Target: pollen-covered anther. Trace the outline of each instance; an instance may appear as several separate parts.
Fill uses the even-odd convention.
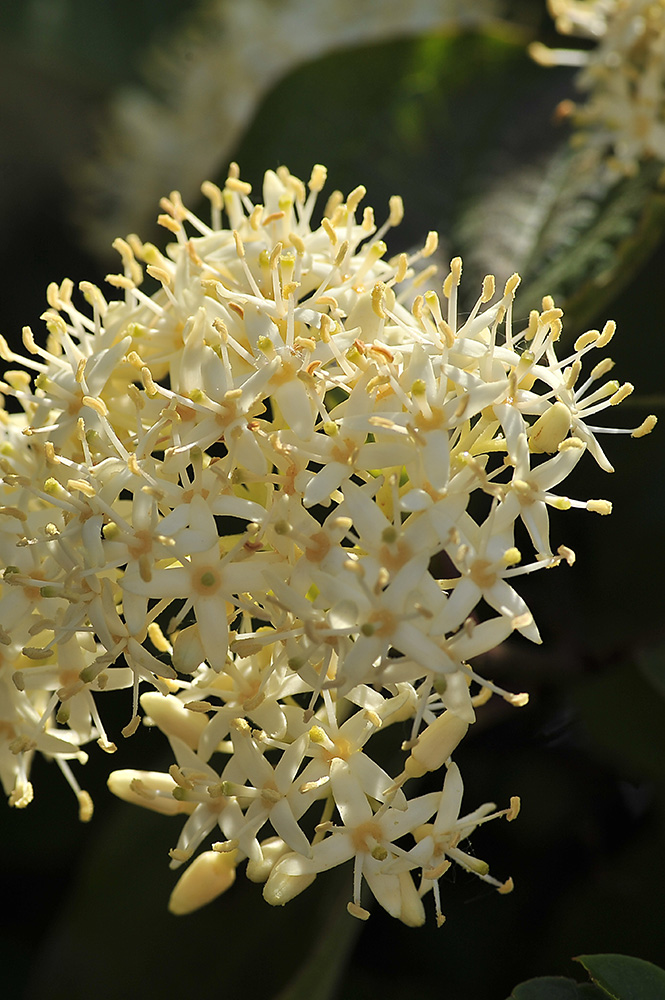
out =
[[[609,405],[613,406],[617,405],[630,395],[631,395],[634,390],[634,386],[630,383],[625,383],[609,398]]]
[[[605,324],[599,338],[595,341],[594,348],[603,348],[607,346],[612,339],[616,331],[616,323],[609,319]]]
[[[347,912],[352,916],[360,920],[364,921],[368,920],[370,916],[370,912],[359,904],[352,901],[347,904]]]
[[[234,838],[221,842],[216,842],[212,844],[212,850],[218,853],[227,853],[236,850],[239,845],[238,840]]]
[[[35,647],[29,646],[23,646],[22,651],[23,655],[32,660],[41,660],[50,658],[53,654],[53,650],[48,648]]]
[[[608,515],[612,513],[612,503],[609,501],[601,499],[593,499],[586,502],[586,509],[604,516]]]
[[[327,177],[327,168],[321,164],[315,164],[312,169],[308,183],[308,187],[311,192],[318,193],[321,191],[325,184]]]
[[[379,318],[386,319],[386,313],[384,309],[384,303],[386,292],[386,285],[382,282],[375,284],[372,290],[371,297],[373,311]]]
[[[223,208],[223,195],[221,190],[217,185],[207,179],[201,185],[201,193],[210,201],[212,208],[220,212]]]
[[[88,792],[84,790],[78,790],[77,795],[79,810],[79,820],[82,822],[88,822],[92,819],[94,808],[92,799]]]
[[[421,253],[423,257],[427,258],[433,255],[437,250],[439,242],[438,231],[431,230],[427,235],[424,247]]]
[[[525,692],[513,694],[509,693],[504,694],[504,699],[510,704],[515,707],[525,707],[529,702],[529,694]]]
[[[192,855],[192,851],[176,848],[171,848],[168,852],[170,858],[179,863],[184,863],[189,860]]]
[[[18,781],[15,787],[10,794],[8,800],[10,807],[21,809],[26,807],[32,802],[34,795],[33,787],[30,781]]]
[[[134,735],[140,724],[140,717],[137,715],[135,715],[126,726],[122,728],[121,732],[124,738],[129,738]]]
[[[657,417],[654,415],[649,415],[636,429],[631,432],[631,437],[635,438],[639,438],[650,433],[656,425],[657,421]]]
[[[422,871],[422,878],[429,880],[437,880],[443,876],[448,870],[452,866],[452,862],[445,858],[440,864],[432,868],[424,868]]]
[[[365,196],[366,194],[366,188],[362,185],[358,185],[348,196],[346,202],[346,206],[350,214],[354,214],[358,206]]]
[[[581,352],[587,347],[593,344],[595,345],[601,336],[600,332],[596,330],[590,330],[579,336],[574,343],[574,350],[577,352]]]
[[[562,544],[558,547],[557,552],[561,559],[565,561],[568,565],[572,567],[576,560],[576,555],[574,551],[570,548]]]
[[[519,796],[511,796],[509,809],[505,812],[506,820],[510,822],[514,821],[518,816],[521,809],[521,801]]]
[[[159,394],[157,386],[153,379],[150,369],[145,365],[141,370],[141,376],[145,391],[150,398],[154,398]]]
[[[210,702],[206,701],[189,701],[184,704],[184,708],[190,712],[201,713],[205,713],[214,709],[214,705]]]
[[[349,243],[346,239],[340,246],[334,260],[334,265],[336,268],[340,268],[344,262],[348,253],[349,249]]]

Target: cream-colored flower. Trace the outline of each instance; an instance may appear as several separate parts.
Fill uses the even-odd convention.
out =
[[[665,4],[658,0],[548,0],[548,6],[560,32],[594,40],[598,43],[596,50],[549,49],[539,43],[531,46],[531,56],[545,65],[570,65],[582,67],[577,79],[578,88],[588,95],[586,101],[573,108],[573,118],[581,139],[603,154],[609,154],[609,166],[614,173],[633,174],[641,161],[653,157],[665,162]]]
[[[454,258],[442,284],[419,265],[437,249],[433,232],[420,251],[390,257],[383,237],[403,218],[401,199],[392,198],[386,222],[378,227],[362,186],[330,196],[319,225],[311,221],[327,172],[317,164],[306,184],[283,168],[266,173],[259,201],[232,164],[223,191],[207,183],[212,225],[192,214],[176,191],[162,201],[161,223],[172,239],[164,252],[133,237],[116,242],[123,268],[106,279],[120,297],[109,301],[90,284],[80,286],[91,314],[75,305],[71,281],[49,287],[46,348],[26,328],[24,368],[6,371],[0,388],[17,405],[1,417],[0,554],[6,563],[0,591],[0,773],[11,802],[22,807],[30,800],[29,765],[34,751],[54,756],[90,815],[68,763],[92,740],[113,751],[99,712],[105,690],[132,687],[132,713],[125,737],[139,725],[139,705],[170,742],[176,760],[168,772],[116,771],[108,784],[121,798],[186,820],[171,856],[173,868],[199,857],[174,891],[172,906],[180,912],[202,904],[230,885],[242,861],[273,904],[284,904],[326,869],[354,857],[353,913],[364,917],[360,894],[363,878],[387,911],[414,926],[425,918],[411,870],[435,864],[424,855],[458,851],[442,818],[424,847],[408,840],[435,812],[445,813],[440,793],[413,797],[411,779],[444,767],[491,693],[523,706],[528,696],[510,694],[476,671],[473,660],[517,632],[537,642],[539,631],[517,589],[519,576],[574,557],[549,542],[548,506],[609,512],[607,501],[571,501],[552,492],[588,451],[610,470],[588,418],[625,398],[631,387],[600,381],[610,368],[602,361],[577,389],[585,353],[608,342],[612,329],[585,334],[568,354],[559,350],[561,314],[548,299],[520,330],[512,316],[519,278],[513,275],[498,294],[489,275],[469,316],[457,315],[462,260]],[[513,534],[521,518],[535,549],[518,553]],[[450,764],[443,802],[457,802]],[[205,843],[216,828],[223,834],[213,859]],[[376,757],[379,729],[393,757]],[[14,366],[23,360],[0,341],[0,352]],[[477,621],[481,601],[495,613]],[[651,417],[633,435],[650,431]]]

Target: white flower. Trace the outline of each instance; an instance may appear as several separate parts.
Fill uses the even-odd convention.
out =
[[[346,761],[334,757],[330,765],[330,779],[335,802],[344,826],[330,826],[330,835],[313,846],[311,858],[290,854],[278,862],[266,884],[264,895],[271,902],[272,881],[279,882],[280,876],[300,876],[321,872],[354,858],[353,899],[348,908],[352,915],[365,919],[369,914],[361,905],[361,888],[363,878],[380,904],[393,916],[402,917],[404,885],[397,874],[390,874],[390,862],[405,852],[394,843],[429,818],[437,807],[438,795],[434,793],[410,800],[407,808],[400,810],[385,806],[373,812],[366,795]],[[424,913],[422,918],[413,923],[423,923]]]
[[[609,512],[608,501],[573,501],[552,492],[587,451],[609,470],[589,417],[626,397],[631,387],[599,382],[610,368],[602,361],[577,389],[585,353],[608,342],[614,328],[586,334],[559,360],[561,314],[547,298],[522,330],[513,323],[516,274],[498,295],[488,275],[470,315],[461,320],[456,307],[463,263],[456,257],[438,291],[417,268],[438,246],[433,232],[420,252],[389,257],[384,235],[402,220],[401,199],[391,198],[388,220],[378,228],[362,187],[331,197],[319,226],[310,221],[327,172],[315,165],[307,186],[283,167],[265,174],[261,202],[233,164],[223,189],[203,185],[212,207],[212,226],[189,212],[176,191],[162,201],[161,223],[173,238],[165,253],[135,237],[116,242],[123,273],[108,276],[121,298],[109,302],[90,284],[80,286],[92,315],[75,306],[71,281],[48,288],[47,348],[25,329],[26,371],[10,368],[0,386],[22,412],[1,415],[0,553],[6,564],[0,592],[0,775],[13,805],[30,801],[29,764],[34,751],[55,756],[88,816],[89,806],[68,765],[91,739],[113,751],[99,711],[103,691],[132,686],[131,736],[139,722],[139,698],[147,719],[167,736],[176,760],[167,774],[132,769],[111,774],[110,789],[133,803],[187,818],[171,858],[175,868],[204,850],[173,893],[175,910],[188,910],[232,884],[237,865],[247,860],[249,877],[266,881],[265,898],[280,905],[307,887],[320,871],[354,857],[353,913],[362,917],[361,880],[388,911],[411,925],[423,922],[424,910],[410,870],[433,865],[423,854],[458,850],[440,817],[431,844],[410,846],[416,831],[440,808],[440,794],[408,796],[413,778],[444,767],[491,693],[523,706],[528,696],[508,693],[477,672],[472,661],[516,632],[538,642],[538,629],[516,586],[518,576],[574,558],[565,547],[551,552],[548,506]],[[536,553],[516,551],[513,532],[521,517]],[[477,493],[486,493],[489,511],[482,519],[469,513]],[[214,846],[226,858],[212,859],[205,843],[216,828],[225,838]],[[0,353],[15,366],[23,361],[0,340]],[[143,290],[144,270],[160,287],[150,296]],[[379,728],[391,757],[376,758]],[[455,800],[451,764],[443,800]],[[648,433],[656,419],[649,417],[632,435]],[[496,614],[477,621],[481,601]]]
[[[434,821],[415,830],[414,835],[418,844],[391,865],[394,871],[405,870],[417,865],[422,868],[421,895],[432,889],[435,899],[437,925],[441,926],[445,919],[441,910],[439,880],[453,862],[496,888],[501,893],[511,892],[513,886],[512,879],[502,883],[489,875],[489,866],[483,861],[459,848],[458,844],[470,836],[478,825],[502,816],[511,821],[517,817],[520,806],[519,798],[513,798],[509,809],[496,812],[494,803],[485,803],[467,816],[459,816],[463,792],[463,783],[459,769],[453,761],[447,765],[445,781]]]
[[[547,0],[559,31],[598,41],[597,50],[551,50],[540,44],[530,46],[533,57],[545,65],[571,65],[583,67],[577,78],[577,86],[588,95],[587,101],[574,109],[574,121],[580,130],[580,137],[601,153],[610,153],[609,168],[620,175],[634,173],[640,161],[652,157],[665,161],[665,4],[660,0]]]

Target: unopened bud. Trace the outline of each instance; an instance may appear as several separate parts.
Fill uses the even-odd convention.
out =
[[[197,857],[185,871],[174,888],[169,901],[169,911],[176,915],[181,915],[192,912],[209,903],[228,889],[235,882],[237,852],[220,853],[213,851],[207,851]]]
[[[467,732],[469,724],[463,721],[453,711],[445,711],[421,733],[406,762],[405,770],[409,777],[420,777],[428,771],[437,771],[451,755]]]

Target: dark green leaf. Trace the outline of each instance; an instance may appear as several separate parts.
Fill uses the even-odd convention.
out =
[[[665,230],[665,198],[659,186],[662,164],[654,163],[643,166],[635,176],[617,182],[606,175],[602,161],[570,146],[565,135],[557,134],[547,116],[528,136],[538,153],[530,156],[509,133],[503,172],[493,175],[477,173],[473,180],[477,187],[457,225],[461,241],[471,246],[465,257],[479,279],[489,270],[503,278],[516,269],[523,278],[519,296],[522,306],[538,308],[544,294],[552,295],[566,313],[568,330],[582,328],[613,300],[651,255]]]
[[[643,675],[660,695],[665,699],[665,648],[661,647],[654,647],[639,657],[639,666]]]
[[[576,958],[586,969],[593,980],[614,1000],[663,1000],[665,996],[665,971],[650,962],[635,957],[612,954],[583,955]]]
[[[554,976],[547,976],[532,979],[525,982],[516,987],[511,994],[509,1000],[581,1000],[583,994],[581,994],[579,984],[569,978]]]

